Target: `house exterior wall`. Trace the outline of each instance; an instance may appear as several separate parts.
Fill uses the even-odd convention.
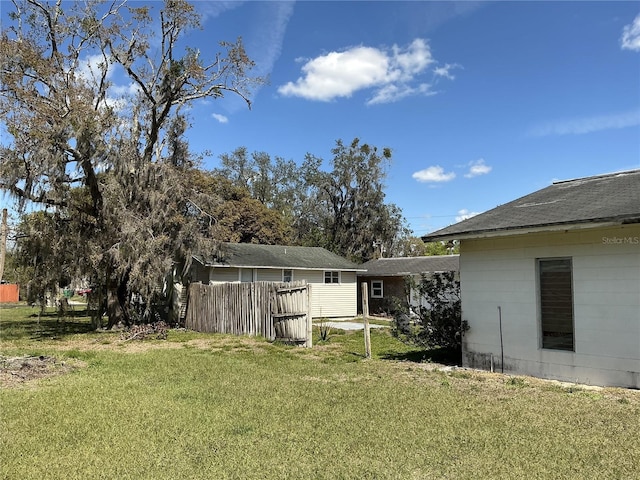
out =
[[[504,357],[504,371],[586,384],[640,388],[640,224],[615,227],[520,235],[508,237],[462,240],[460,262],[462,316],[471,326],[463,341],[463,365],[475,368],[489,369],[492,361],[497,371],[501,371],[501,358]],[[537,259],[558,258],[571,258],[572,264],[574,351],[542,349],[538,294]],[[502,351],[500,339],[500,316],[502,323]]]
[[[194,261],[191,266],[190,270],[190,274],[189,274],[191,282],[197,282],[208,283],[210,274],[209,268],[204,266],[200,262]]]
[[[323,272],[313,272],[320,275],[317,283],[313,282],[312,289],[312,297],[311,301],[313,318],[352,318],[357,316],[357,285],[355,272],[341,272],[339,284],[324,284],[324,279]]]
[[[340,272],[340,284],[324,284],[324,272],[319,270],[305,270],[293,269],[293,281],[303,280],[312,285],[312,318],[354,318],[357,314],[356,276],[355,272]],[[210,268],[209,281],[213,283],[230,282],[239,282],[239,268],[224,267],[223,268]],[[254,278],[258,281],[282,281],[282,269],[266,269],[262,268],[255,271]]]
[[[361,310],[362,300],[362,283],[367,283],[368,294],[369,312],[375,315],[392,313],[392,308],[394,304],[394,297],[404,301],[407,297],[405,290],[405,277],[391,276],[370,276],[358,278],[358,288],[357,292],[359,309]],[[371,296],[373,291],[372,286],[373,281],[383,281],[383,298],[375,298]]]
[[[212,283],[237,282],[239,282],[239,268],[209,268],[209,282]]]
[[[257,269],[256,276],[256,281],[280,282],[283,281],[283,269]]]

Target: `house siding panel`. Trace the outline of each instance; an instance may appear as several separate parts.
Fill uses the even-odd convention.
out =
[[[257,269],[257,281],[280,282],[282,281],[282,269]]]
[[[349,283],[333,284],[316,284],[312,285],[312,318],[332,318],[330,317],[351,318],[357,316],[356,293],[356,285],[355,280]]]
[[[640,388],[640,244],[632,241],[640,238],[640,225],[624,225],[619,227],[535,234],[487,239],[463,240],[461,246],[460,269],[463,319],[469,321],[470,329],[465,335],[463,361],[466,366],[488,368],[492,358],[498,370],[502,353],[505,371],[575,382]],[[547,350],[540,348],[540,325],[538,301],[537,258],[572,258],[575,352]],[[500,319],[498,306],[502,317],[503,353],[500,348]],[[613,238],[631,240],[614,243],[607,241]]]
[[[340,284],[324,284],[324,272],[314,272],[314,278],[318,278],[319,282],[312,286],[312,318],[354,318],[357,314],[357,293],[356,272],[342,272],[340,275]]]
[[[307,283],[316,283],[320,284],[324,282],[324,278],[323,271],[311,270],[294,270],[293,275],[295,279],[303,279],[307,281]]]
[[[210,271],[210,282],[216,283],[227,282],[239,282],[239,270],[236,268],[211,268]]]

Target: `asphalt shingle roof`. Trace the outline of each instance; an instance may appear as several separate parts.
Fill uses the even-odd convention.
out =
[[[194,258],[204,265],[216,266],[256,268],[315,269],[349,270],[356,271],[362,269],[358,265],[323,248],[319,247],[286,246],[274,245],[264,245],[240,243],[222,243],[219,254],[215,256],[195,256]]]
[[[491,232],[509,231],[527,228],[561,226],[592,223],[640,223],[640,169],[572,180],[554,182],[552,185],[468,219],[423,236],[424,242],[464,236],[470,237]]]
[[[387,258],[372,260],[361,265],[361,268],[366,268],[368,272],[359,274],[362,276],[403,276],[431,272],[454,271],[459,271],[459,255],[445,255],[443,256],[405,257]]]

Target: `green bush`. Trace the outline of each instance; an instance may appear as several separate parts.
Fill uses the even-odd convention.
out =
[[[462,342],[462,335],[468,328],[467,323],[461,319],[460,282],[455,277],[454,272],[440,272],[429,275],[422,274],[419,283],[409,279],[409,285],[422,301],[422,305],[414,309],[415,318],[413,319],[416,327],[405,333],[415,342],[424,346],[460,350]],[[409,305],[398,307],[396,315],[396,324],[400,324],[403,319],[409,314]]]

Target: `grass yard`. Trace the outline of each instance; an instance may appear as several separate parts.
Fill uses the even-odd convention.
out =
[[[76,311],[63,328],[52,314],[38,320],[36,311],[26,307],[0,309],[0,359],[5,365],[0,394],[0,479],[497,479],[640,479],[640,392],[618,389],[582,389],[534,379],[464,370],[443,371],[430,361],[410,361],[429,357],[395,340],[386,329],[371,330],[373,359],[365,361],[362,332],[332,331],[328,342],[317,342],[312,350],[275,344],[260,339],[170,331],[167,340],[123,341],[118,332],[91,332],[83,311]]]

